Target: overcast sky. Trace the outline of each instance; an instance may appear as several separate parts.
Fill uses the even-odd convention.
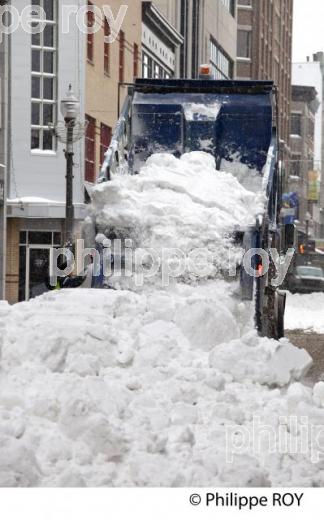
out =
[[[294,24],[293,47],[293,62],[306,61],[306,56],[311,56],[318,51],[324,51],[324,0],[294,0]]]

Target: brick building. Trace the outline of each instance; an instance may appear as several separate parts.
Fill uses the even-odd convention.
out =
[[[237,59],[237,78],[242,79],[273,80],[278,88],[279,116],[280,120],[279,133],[287,156],[289,144],[289,120],[291,96],[291,76],[292,44],[293,0],[237,0],[238,18]]]
[[[86,62],[86,118],[88,123],[85,141],[85,182],[92,184],[96,181],[106,152],[110,143],[112,133],[118,118],[118,104],[121,105],[127,92],[127,86],[118,86],[124,83],[132,83],[135,76],[141,76],[141,50],[142,28],[142,0],[127,0],[122,2],[118,0],[111,0],[109,4],[115,19],[123,3],[128,8],[118,34],[112,35],[108,20],[102,15],[101,28],[93,34],[89,33],[87,37]],[[95,0],[87,4],[95,6],[104,14],[103,7],[107,5],[106,0]],[[99,21],[89,10],[88,15],[88,26],[92,26]],[[104,42],[104,37],[110,35],[115,36],[114,42],[110,43]]]
[[[319,51],[311,57],[307,57],[307,61],[293,64],[293,71],[292,78],[293,84],[308,86],[313,86],[316,90],[318,95],[319,107],[315,116],[315,162],[316,168],[321,174],[320,197],[319,204],[313,206],[313,215],[315,226],[315,237],[324,241],[324,137],[324,55],[323,51]]]
[[[296,217],[299,222],[300,230],[305,232],[306,228],[307,214],[313,215],[313,206],[318,203],[319,192],[316,177],[320,178],[320,172],[316,172],[316,165],[314,162],[315,140],[315,115],[319,107],[316,89],[311,86],[292,85],[292,92],[290,143],[291,153],[289,183],[288,188],[290,192],[294,192],[298,194],[298,209]]]

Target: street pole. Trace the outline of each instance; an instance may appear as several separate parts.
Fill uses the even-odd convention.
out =
[[[65,215],[64,246],[71,249],[73,245],[74,211],[73,196],[73,174],[74,158],[73,143],[75,138],[74,134],[74,130],[79,112],[80,104],[77,98],[74,96],[71,85],[69,85],[69,89],[65,98],[61,102],[61,111],[65,121],[66,137],[66,148],[65,152],[66,164],[66,210]]]
[[[73,169],[74,161],[73,142],[73,138],[74,120],[67,118],[65,119],[67,131],[67,144],[65,153],[66,161],[66,208],[65,229],[64,246],[71,248],[73,244],[73,237],[74,215],[73,192]]]

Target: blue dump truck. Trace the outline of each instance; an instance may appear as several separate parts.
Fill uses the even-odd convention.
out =
[[[240,162],[259,175],[262,181],[267,200],[265,212],[252,229],[241,232],[237,238],[246,250],[253,248],[261,248],[268,252],[270,248],[276,248],[281,254],[293,245],[293,230],[291,226],[281,226],[280,219],[282,188],[277,129],[276,90],[271,81],[221,81],[201,79],[195,80],[169,80],[137,79],[133,85],[128,87],[128,91],[113,138],[100,174],[98,182],[109,182],[115,174],[125,172],[135,176],[147,158],[153,153],[168,152],[178,157],[187,152],[200,150],[213,154],[218,170],[223,160]],[[284,335],[285,293],[272,285],[271,280],[275,277],[276,267],[272,261],[267,275],[262,275],[262,258],[255,254],[252,260],[255,270],[259,273],[258,277],[251,277],[241,268],[241,299],[255,301],[255,323],[260,334],[277,339]],[[203,107],[201,118],[197,107]],[[208,107],[212,109],[209,114]]]

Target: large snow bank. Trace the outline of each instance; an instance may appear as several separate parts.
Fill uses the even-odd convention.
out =
[[[286,329],[289,330],[301,330],[312,331],[319,334],[324,334],[324,293],[302,294],[295,294],[287,293],[287,304],[285,321]]]
[[[198,288],[178,285],[176,289],[135,294],[127,291],[64,291],[48,294],[31,302],[4,309],[6,326],[2,351],[0,389],[0,486],[116,486],[267,485],[311,485],[314,478],[318,484],[324,484],[324,475],[304,457],[274,454],[246,452],[235,456],[233,464],[226,461],[226,429],[236,425],[251,427],[253,415],[271,425],[278,425],[279,416],[308,413],[324,421],[324,412],[312,404],[311,391],[301,386],[301,397],[295,406],[283,391],[269,389],[287,384],[295,376],[300,376],[310,360],[305,352],[295,351],[299,355],[283,363],[284,351],[294,349],[288,343],[259,339],[246,325],[247,308],[230,297],[231,288],[221,281]]]
[[[66,290],[47,294],[32,301],[13,306],[0,305],[1,356],[0,367],[0,486],[209,486],[324,485],[324,467],[321,459],[310,460],[311,439],[305,440],[302,428],[306,417],[316,425],[324,424],[323,388],[311,389],[292,381],[302,378],[311,361],[306,352],[296,349],[285,340],[280,342],[258,337],[253,329],[252,309],[237,298],[236,282],[225,282],[216,275],[207,279],[185,279],[164,288],[149,283],[136,291],[118,290]],[[132,178],[123,177],[95,190],[93,216],[102,229],[114,229],[117,235],[133,238],[140,247],[180,246],[188,252],[194,247],[224,249],[234,228],[252,223],[262,205],[262,200],[243,189],[231,174],[216,172],[212,158],[202,154],[190,154],[179,160],[163,155],[152,158],[139,176]],[[264,437],[260,445],[245,443],[239,451],[235,441],[237,435],[252,432],[256,419],[284,435],[287,446],[303,440],[304,451],[285,452],[280,445],[266,446]],[[289,417],[296,417],[296,426],[290,424]],[[222,252],[216,262],[223,263]]]

